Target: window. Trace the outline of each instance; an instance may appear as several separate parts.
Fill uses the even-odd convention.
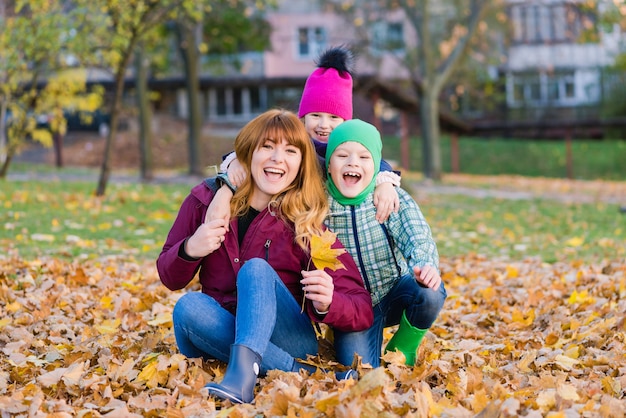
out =
[[[398,52],[404,51],[404,45],[403,26],[401,22],[392,22],[387,24],[387,44],[389,49]]]
[[[554,13],[553,16],[554,38],[556,40],[563,40],[567,39],[567,23],[565,17],[566,12],[564,6],[555,6],[553,9]]]
[[[243,112],[243,92],[241,88],[236,87],[232,89],[233,103],[232,113],[236,115],[241,115]]]
[[[262,104],[262,98],[260,92],[260,88],[256,86],[248,87],[220,87],[209,90],[207,103],[208,109],[208,115],[210,119],[215,118],[222,120],[249,120],[250,116],[261,112]]]
[[[559,86],[558,82],[555,81],[557,80],[549,80],[547,84],[548,84],[548,101],[551,102],[555,102],[559,100],[560,96]]]
[[[538,23],[538,16],[539,6],[527,6],[523,11],[524,21],[525,25],[524,26],[525,31],[524,34],[527,42],[534,43],[538,42],[540,40],[539,36]]]
[[[563,2],[555,4],[518,4],[510,7],[510,17],[513,24],[512,36],[515,43],[535,44],[539,43],[576,42],[584,32],[595,25],[593,17],[589,14],[584,12],[575,4]]]
[[[216,111],[218,116],[221,116],[226,115],[227,109],[226,96],[226,92],[224,88],[219,88],[216,93],[217,103],[217,107]]]
[[[308,59],[317,57],[326,47],[326,30],[322,27],[302,27],[298,29],[298,57]]]
[[[578,104],[591,101],[591,97],[586,97],[577,99],[576,90],[575,74],[573,70],[562,70],[554,72],[534,74],[530,73],[524,73],[512,74],[511,79],[509,98],[509,102],[514,106],[527,105],[529,104],[541,106],[548,105],[567,105]]]
[[[390,52],[400,53],[404,51],[405,47],[404,40],[403,26],[402,22],[387,22],[381,21],[373,24],[371,29],[372,33],[372,48],[375,53]]]
[[[261,100],[261,95],[260,88],[255,86],[254,86],[250,88],[250,109],[252,113],[261,113],[262,109]]]

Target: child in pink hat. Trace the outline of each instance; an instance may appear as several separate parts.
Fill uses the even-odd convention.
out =
[[[314,144],[319,158],[321,167],[323,167],[329,133],[341,123],[353,118],[353,85],[352,72],[353,56],[349,50],[342,46],[331,48],[322,53],[317,61],[317,67],[306,80],[299,107],[298,114]],[[382,160],[379,173],[376,178],[376,188],[374,194],[374,202],[377,210],[376,219],[382,223],[388,218],[391,212],[397,212],[399,208],[399,198],[395,187],[400,187],[400,177],[386,161]],[[224,158],[219,171],[228,173],[228,178],[234,187],[239,186],[246,175],[234,152]]]

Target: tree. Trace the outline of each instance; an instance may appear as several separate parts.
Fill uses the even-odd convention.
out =
[[[427,0],[321,0],[331,6],[355,25],[359,39],[371,48],[375,47],[396,60],[401,68],[405,69],[409,80],[409,88],[419,102],[425,177],[437,180],[441,179],[441,166],[439,114],[439,102],[441,92],[468,52],[471,41],[478,31],[486,32],[488,28],[485,22],[484,17],[489,7],[499,7],[499,1],[477,0],[453,0],[436,2]],[[398,44],[391,44],[382,39],[374,46],[372,28],[376,27],[378,22],[385,22],[391,12],[400,12],[403,17],[402,22],[409,26],[411,30],[404,30],[404,34],[413,33],[416,38],[403,43],[404,48],[398,48]]]
[[[86,94],[86,74],[75,71],[66,71],[68,64],[65,58],[81,50],[82,38],[72,35],[73,21],[77,16],[72,10],[66,10],[62,1],[29,0],[20,2],[7,2],[1,10],[0,21],[3,29],[0,33],[0,177],[5,177],[12,159],[20,150],[29,138],[46,146],[52,146],[52,133],[64,134],[66,127],[62,109],[69,106],[90,110],[99,104],[101,93],[100,89]]]
[[[184,68],[187,97],[188,123],[188,145],[189,167],[189,174],[194,175],[202,175],[203,171],[200,162],[200,142],[202,119],[200,104],[199,81],[199,39],[198,35],[200,27],[198,23],[193,19],[188,17],[184,18],[179,18],[176,24],[176,36],[178,45]]]
[[[152,149],[152,132],[151,128],[152,114],[148,90],[148,72],[149,62],[146,58],[142,44],[138,44],[135,53],[135,83],[137,103],[139,110],[138,114],[139,122],[139,137],[140,175],[143,180],[152,180],[154,176],[154,171]]]
[[[606,118],[623,118],[626,114],[626,82],[626,49],[622,48],[620,53],[615,58],[614,64],[603,71],[605,97],[603,99],[601,115]],[[594,16],[599,23],[600,28],[604,30],[605,34],[618,33],[626,34],[626,3],[622,0],[603,1],[602,7],[593,8],[588,12]],[[626,127],[622,126],[612,127],[607,129],[608,135],[617,138],[624,138],[626,134]]]
[[[192,7],[194,3],[189,0],[136,0],[131,3],[112,0],[75,0],[84,17],[82,23],[91,28],[91,44],[99,54],[101,66],[112,70],[114,87],[110,107],[110,116],[111,126],[106,139],[104,153],[97,188],[95,194],[100,197],[105,194],[106,188],[110,175],[110,163],[114,140],[117,134],[117,127],[121,112],[122,100],[127,70],[136,47],[138,43],[160,24],[171,18],[177,8]]]
[[[270,25],[263,19],[263,11],[270,7],[275,7],[275,0],[222,0],[210,2],[204,11],[204,15],[194,14],[179,14],[175,26],[176,39],[184,67],[185,80],[187,92],[189,174],[201,176],[203,172],[200,162],[200,143],[202,119],[199,88],[200,68],[200,56],[204,53],[231,56],[238,53],[250,51],[262,51],[269,46]]]

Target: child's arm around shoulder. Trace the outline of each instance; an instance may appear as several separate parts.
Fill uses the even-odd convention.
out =
[[[384,223],[392,212],[397,213],[399,209],[400,201],[396,188],[400,186],[400,182],[401,178],[399,174],[393,171],[390,165],[385,160],[381,160],[380,170],[376,178],[376,187],[374,193],[374,204],[376,208],[376,218],[379,223]]]
[[[239,187],[243,182],[246,177],[246,173],[243,167],[237,158],[236,154],[234,151],[222,157],[224,158],[219,168],[221,173],[227,173],[228,177],[230,181],[234,186]]]

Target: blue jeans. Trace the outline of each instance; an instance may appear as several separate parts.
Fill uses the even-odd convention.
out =
[[[212,297],[200,292],[187,293],[178,300],[173,311],[173,325],[177,344],[181,353],[188,357],[214,358],[228,363],[231,344],[242,344],[262,356],[261,372],[265,373],[269,370],[277,369],[285,371],[292,371],[296,357],[305,359],[308,354],[316,355],[318,351],[318,344],[313,326],[306,312],[302,313],[300,304],[288,290],[275,271],[264,259],[251,259],[243,265],[237,277],[237,308],[235,316],[226,310]]]
[[[351,364],[355,353],[361,355],[363,364],[369,363],[374,367],[379,367],[383,338],[383,328],[399,324],[403,313],[405,310],[408,321],[414,326],[421,329],[428,329],[433,324],[442,308],[447,295],[443,282],[438,290],[434,291],[418,284],[412,275],[405,275],[397,282],[391,290],[374,308],[374,323],[369,329],[357,332],[342,332],[334,329],[334,337],[337,360],[342,364],[347,365]]]

